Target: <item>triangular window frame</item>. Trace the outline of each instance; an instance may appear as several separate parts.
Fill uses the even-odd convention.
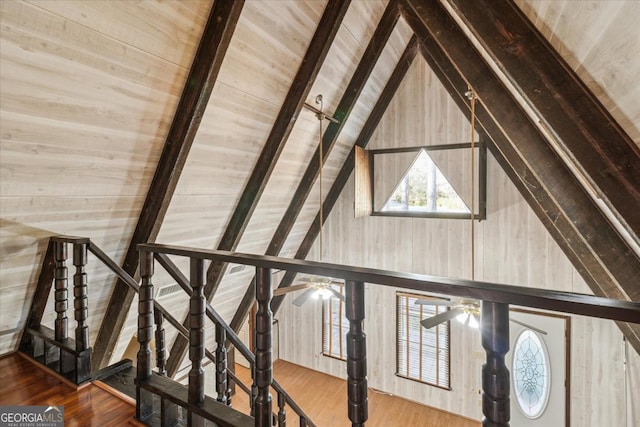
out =
[[[423,151],[433,162],[445,181],[450,182],[449,177],[432,158],[431,152],[435,151],[456,150],[471,150],[471,143],[433,145],[401,148],[367,150],[368,158],[367,173],[362,175],[369,177],[371,191],[366,195],[356,190],[356,204],[364,197],[370,197],[371,215],[378,216],[411,217],[461,219],[476,219],[481,220],[486,218],[486,162],[487,156],[485,144],[477,141],[474,145],[476,150],[475,187],[476,200],[474,215],[471,214],[469,200],[459,196],[462,201],[470,209],[465,212],[453,212],[445,210],[439,210],[433,211],[416,209],[402,210],[386,210],[382,209],[413,167],[417,159]],[[392,188],[387,182],[390,191],[382,190],[383,196],[381,196],[381,192],[376,186],[376,181],[378,185],[386,177],[378,176],[383,173],[378,165],[382,164],[394,155],[402,155],[406,157],[407,153],[414,153],[413,160],[402,172]],[[457,192],[456,188],[450,184],[453,189]]]

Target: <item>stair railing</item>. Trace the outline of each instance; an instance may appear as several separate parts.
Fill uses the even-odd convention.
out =
[[[255,373],[256,357],[233,330],[219,315],[207,301],[206,304],[206,316],[215,324],[216,332],[216,390],[218,394],[217,401],[224,402],[230,398],[226,387],[225,374],[229,377],[246,393],[250,396],[251,414],[255,413],[255,406],[256,378]],[[298,416],[301,427],[316,427],[310,418],[276,380],[272,378],[271,385],[277,395],[278,413],[272,416],[276,419],[278,427],[284,427],[286,423],[286,405]],[[244,385],[226,366],[226,353],[227,341],[231,343],[250,364],[254,382],[253,391]],[[192,298],[193,290],[187,278],[165,253],[153,253],[155,259],[185,292]],[[155,347],[158,348],[158,342]]]
[[[272,400],[268,390],[272,380],[271,347],[271,270],[278,270],[322,276],[345,280],[345,310],[349,325],[347,336],[347,378],[348,416],[353,427],[363,427],[368,417],[366,350],[366,339],[362,326],[365,311],[364,298],[364,283],[481,300],[481,340],[486,353],[486,361],[482,370],[483,426],[509,427],[509,372],[505,364],[505,356],[509,349],[509,304],[613,320],[620,322],[640,323],[640,302],[618,300],[574,293],[423,275],[267,256],[212,250],[205,250],[156,244],[140,244],[141,261],[152,265],[154,257],[168,263],[168,255],[190,258],[191,270],[189,283],[192,289],[190,323],[197,328],[203,323],[205,315],[215,317],[216,313],[207,306],[201,294],[204,260],[249,265],[256,268],[255,298],[257,303],[255,372],[252,393],[255,397],[253,412],[256,426],[270,426],[272,422]],[[198,405],[201,385],[201,349],[191,347],[189,354],[192,365],[189,388],[193,391],[193,404]],[[141,349],[148,349],[150,335],[146,334],[147,340],[141,343]],[[149,357],[148,352],[140,350],[143,357]],[[186,286],[186,279],[177,281]],[[236,343],[238,348],[242,348],[241,343]]]
[[[141,280],[140,286],[118,265],[87,238],[57,236],[50,239],[19,348],[78,384],[93,379],[86,321],[88,312],[86,264],[88,250],[139,294],[139,317],[138,340],[141,346],[137,356],[137,417],[145,422],[153,413],[153,395],[160,396],[162,425],[177,425],[179,406],[187,411],[189,425],[201,426],[208,420],[219,426],[271,426],[275,419],[280,427],[285,425],[285,403],[299,414],[301,426],[312,425],[307,417],[272,377],[271,344],[271,269],[275,269],[344,279],[346,284],[345,299],[346,314],[350,327],[347,336],[348,416],[354,427],[364,426],[367,416],[366,342],[362,327],[364,316],[364,283],[482,300],[481,340],[487,356],[482,372],[484,425],[508,426],[509,408],[508,372],[503,359],[508,350],[508,312],[510,304],[640,324],[640,302],[617,300],[573,293],[404,273],[284,258],[152,244],[139,244]],[[256,270],[256,353],[255,357],[203,297],[205,259],[254,266]],[[250,390],[245,386],[240,387],[251,394],[253,418],[227,407],[230,401],[226,379],[238,380],[226,367],[225,345],[227,339],[252,363],[253,383]],[[154,258],[160,262],[190,297],[190,329],[186,328],[153,299],[153,274]],[[189,383],[187,387],[165,377],[164,319],[174,326],[180,335],[191,338]],[[66,265],[69,244],[73,245],[75,339],[68,337],[68,270]],[[216,363],[216,400],[204,395],[204,376],[202,360],[205,356]],[[204,326],[206,316],[217,326],[217,357],[204,348]],[[52,285],[55,291],[56,317],[53,330],[40,324]],[[189,280],[169,260],[168,255],[189,257],[191,267]],[[152,371],[150,341],[156,337],[158,373]],[[278,392],[278,412],[274,415],[272,409],[271,386]]]
[[[198,314],[191,325],[197,325],[195,334],[184,326],[154,299],[151,278],[153,271],[153,259],[141,264],[141,281],[140,285],[121,267],[88,238],[69,236],[53,236],[49,240],[26,324],[19,345],[21,351],[77,384],[88,382],[131,366],[122,362],[98,372],[91,372],[91,349],[89,345],[87,279],[86,266],[89,251],[140,296],[138,341],[148,344],[153,336],[156,342],[156,372],[151,373],[150,347],[142,349],[137,356],[138,380],[142,377],[149,380],[138,388],[136,414],[139,420],[150,422],[157,410],[154,406],[154,394],[160,397],[160,416],[162,425],[177,425],[181,418],[179,407],[186,409],[189,425],[200,425],[209,420],[219,426],[254,426],[254,419],[231,408],[231,393],[228,385],[229,379],[251,397],[255,384],[251,389],[242,383],[228,367],[226,355],[229,342],[237,348],[255,370],[255,357],[206,300],[202,305],[198,292],[194,297],[194,287],[168,258],[157,256],[161,263],[190,297],[191,304]],[[194,347],[198,353],[194,378],[194,384],[186,391],[184,386],[166,377],[166,359],[165,320],[185,338],[195,337]],[[298,414],[301,426],[314,426],[305,413],[274,379],[272,386],[278,395],[279,412],[270,415],[280,427],[285,427],[285,404]],[[76,321],[75,340],[68,337],[68,245],[72,245],[72,260],[76,270],[73,277],[74,317]],[[216,399],[204,397],[204,376],[200,373],[204,356],[216,365]],[[215,323],[217,343],[215,354],[204,348],[204,322],[199,320],[200,311]],[[41,324],[52,287],[55,292],[55,305],[56,317],[53,330]],[[198,278],[200,292],[204,285],[203,276]],[[255,398],[249,399],[253,415]]]
[[[78,385],[91,380],[91,349],[89,345],[87,284],[87,276],[85,269],[87,262],[87,250],[90,239],[70,236],[57,236],[50,239],[45,253],[41,270],[25,327],[20,340],[19,350]],[[73,245],[72,254],[72,262],[75,267],[73,282],[75,333],[75,339],[69,337],[67,312],[68,306],[68,269],[67,264],[69,243]],[[55,308],[56,316],[53,330],[41,324],[47,302],[53,285],[54,287]]]

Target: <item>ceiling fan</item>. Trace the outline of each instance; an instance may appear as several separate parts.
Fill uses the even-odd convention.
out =
[[[344,301],[344,296],[331,285],[337,284],[341,285],[343,282],[324,277],[317,277],[304,277],[300,279],[303,283],[283,288],[278,288],[273,291],[273,296],[279,296],[304,289],[307,290],[294,299],[292,303],[297,306],[301,306],[313,296],[317,298],[328,298],[332,296]]]
[[[477,328],[480,326],[480,301],[468,299],[452,300],[424,299],[416,299],[415,305],[426,305],[450,307],[447,311],[425,319],[420,322],[423,327],[428,329],[455,318],[466,326]],[[547,332],[538,328],[510,317],[509,320],[512,322],[535,331],[543,335],[547,335]]]

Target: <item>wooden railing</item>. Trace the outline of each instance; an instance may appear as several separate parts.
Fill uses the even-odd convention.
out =
[[[59,236],[50,238],[27,321],[19,345],[20,350],[78,385],[91,380],[91,349],[89,345],[89,335],[87,323],[88,313],[86,264],[89,239],[72,237]],[[76,322],[75,339],[68,337],[68,271],[67,264],[69,243],[73,245],[72,256],[75,273],[73,277],[74,317]],[[53,283],[54,287],[56,317],[53,330],[41,324],[49,294]]]
[[[153,298],[151,279],[153,272],[153,261],[146,252],[141,255],[141,285],[87,237],[55,236],[50,238],[25,328],[20,343],[20,351],[39,361],[77,384],[88,382],[130,367],[130,363],[120,363],[98,372],[91,372],[91,352],[87,322],[89,305],[87,295],[88,281],[85,268],[89,251],[140,296],[138,342],[147,344],[146,348],[142,345],[137,357],[137,403],[136,416],[141,421],[150,422],[158,411],[162,425],[178,425],[182,417],[179,408],[186,413],[188,425],[202,425],[206,419],[218,426],[252,426],[256,423],[253,418],[231,408],[231,397],[228,378],[250,396],[251,414],[255,414],[256,374],[251,388],[243,384],[227,367],[227,350],[230,342],[250,363],[253,375],[261,372],[256,367],[256,357],[207,302],[202,299],[203,275],[192,276],[191,280],[187,279],[166,255],[156,254],[156,258],[190,297],[191,328],[187,329]],[[177,333],[190,341],[194,351],[189,353],[192,364],[188,388],[166,377],[166,359],[165,320],[176,329]],[[270,384],[278,395],[279,411],[269,415],[280,427],[285,427],[285,404],[299,416],[301,426],[315,426],[306,414],[276,381],[272,380]],[[73,263],[76,269],[73,279],[74,312],[76,323],[75,340],[68,337],[68,267],[68,245],[72,245]],[[216,368],[216,399],[204,395],[204,377],[202,369],[204,356],[214,363]],[[204,348],[204,314],[215,323],[216,339],[215,354]],[[41,324],[52,286],[54,286],[56,317],[53,330]],[[156,342],[156,371],[152,371],[149,342],[153,336]],[[159,397],[160,408],[154,408],[154,395]]]
[[[225,373],[237,385],[250,396],[251,414],[254,415],[255,411],[254,405],[257,393],[256,375],[256,356],[241,340],[233,330],[219,315],[207,301],[205,316],[215,323],[216,337],[216,390],[218,394],[217,400],[221,402],[230,399],[225,379]],[[310,418],[295,401],[273,377],[270,385],[277,394],[278,412],[274,416],[279,427],[284,427],[286,423],[286,413],[285,406],[289,406],[298,417],[301,427],[316,427]],[[229,343],[249,362],[254,383],[251,389],[247,388],[232,372],[226,369],[226,349]],[[154,258],[187,294],[193,298],[193,289],[189,280],[169,258],[166,253],[156,252]],[[158,342],[155,347],[158,348]]]
[[[509,304],[640,324],[640,303],[615,300],[581,294],[405,273],[266,256],[153,244],[142,244],[137,247],[141,253],[144,292],[140,292],[143,308],[138,336],[141,346],[137,365],[147,367],[138,371],[138,382],[143,388],[150,379],[150,345],[153,300],[151,278],[154,258],[160,261],[191,296],[190,314],[191,336],[196,338],[191,345],[189,355],[192,365],[189,377],[189,408],[201,408],[203,404],[202,340],[199,336],[206,314],[218,324],[219,320],[202,295],[204,260],[254,266],[256,270],[255,295],[258,307],[255,324],[256,342],[253,413],[256,426],[269,426],[272,422],[272,400],[269,390],[272,383],[271,344],[272,314],[270,308],[272,298],[271,277],[272,269],[344,279],[346,285],[345,298],[346,316],[349,321],[349,331],[347,335],[348,417],[354,427],[364,426],[367,419],[366,339],[362,327],[364,316],[364,283],[482,300],[481,340],[487,356],[482,371],[483,426],[509,426],[509,373],[505,363],[505,356],[509,349]],[[190,279],[179,275],[175,266],[170,265],[168,255],[188,257],[191,265]],[[279,395],[278,404],[287,399]],[[235,343],[237,348],[242,348],[242,342]]]

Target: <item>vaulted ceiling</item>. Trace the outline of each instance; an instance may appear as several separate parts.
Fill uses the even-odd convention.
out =
[[[326,124],[322,140],[325,219],[353,170],[353,146],[365,146],[413,60],[426,60],[464,114],[469,112],[468,87],[480,98],[476,110],[479,128],[491,151],[596,295],[640,301],[640,116],[638,79],[640,42],[635,25],[640,9],[634,2],[599,2],[590,6],[546,1],[493,2],[488,0],[398,1],[215,1],[174,2],[4,1],[1,5],[0,71],[2,266],[2,334],[15,336],[24,320],[46,237],[54,233],[89,236],[133,275],[137,267],[136,243],[148,241],[305,258],[319,231],[318,175],[320,162],[318,119],[303,105],[323,94],[323,110],[340,122]],[[116,348],[123,327],[131,326],[132,293],[98,269],[92,277],[102,285],[89,294],[97,312],[91,326],[97,337],[94,349],[98,364],[106,364]],[[207,271],[207,293],[222,316],[238,330],[253,299],[248,289],[252,271],[230,271],[223,265],[212,264]],[[175,371],[187,346],[178,339],[168,366]],[[619,325],[639,351],[640,331],[637,326]],[[156,286],[171,282],[169,277],[158,276]],[[2,353],[16,344],[4,339]],[[294,277],[285,276],[280,286],[289,285]]]

